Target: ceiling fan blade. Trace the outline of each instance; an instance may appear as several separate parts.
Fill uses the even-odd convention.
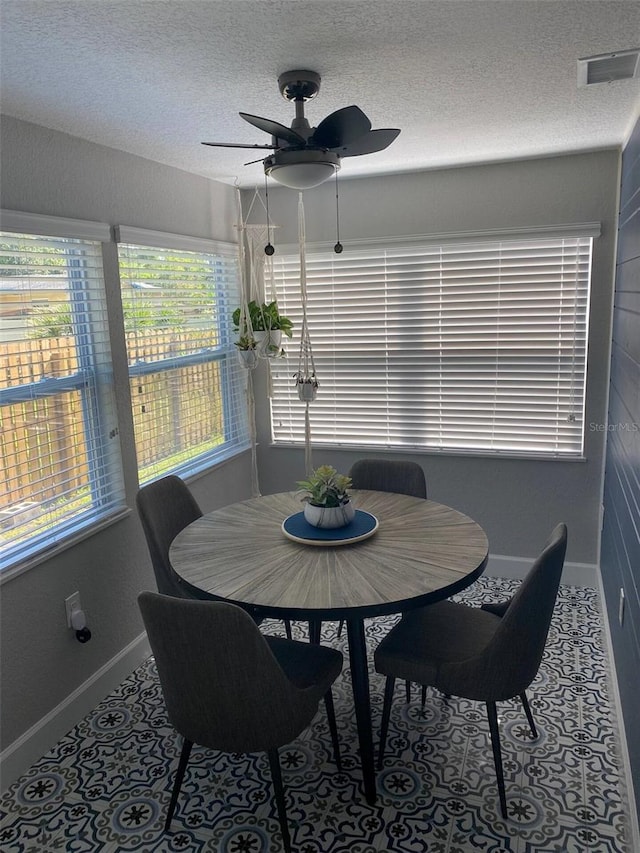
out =
[[[229,143],[222,143],[202,142],[201,144],[214,147],[244,148],[245,149],[264,149],[277,150],[279,146],[268,144],[261,145],[259,144],[251,144]]]
[[[370,132],[344,147],[335,149],[342,159],[342,157],[355,156],[372,153],[383,150],[389,146],[397,137],[400,133],[400,129],[377,129]]]
[[[295,131],[277,122],[264,118],[241,112],[239,114],[243,119],[257,128],[281,140],[283,140],[293,145],[305,145],[305,139]]]
[[[262,158],[262,157],[255,160],[249,161],[243,164],[243,165],[247,166],[248,165],[252,165],[259,162],[264,162],[264,160],[265,158]]]
[[[346,146],[367,134],[371,129],[371,122],[360,108],[354,105],[343,108],[332,113],[320,122],[313,135],[313,144],[324,148],[335,149]]]

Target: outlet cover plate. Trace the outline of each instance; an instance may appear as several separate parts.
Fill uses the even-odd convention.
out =
[[[65,606],[68,628],[73,628],[71,618],[74,611],[83,609],[81,607],[80,594],[78,590],[65,599]]]

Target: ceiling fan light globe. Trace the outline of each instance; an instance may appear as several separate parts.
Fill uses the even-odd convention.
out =
[[[338,155],[332,152],[313,150],[300,150],[296,151],[279,151],[264,160],[264,173],[280,184],[289,188],[301,190],[309,189],[319,185],[334,176],[340,167],[340,160]]]
[[[326,163],[313,163],[309,164],[296,164],[271,167],[266,173],[276,181],[287,188],[302,190],[316,187],[330,178],[335,174],[336,166]]]

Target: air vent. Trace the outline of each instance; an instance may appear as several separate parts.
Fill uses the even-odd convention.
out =
[[[640,77],[640,48],[620,51],[584,58],[578,60],[578,87],[595,84],[635,78]]]

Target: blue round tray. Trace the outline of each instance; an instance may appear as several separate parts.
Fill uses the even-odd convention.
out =
[[[331,529],[314,527],[307,522],[302,511],[287,517],[282,524],[282,531],[287,538],[300,543],[317,546],[334,546],[350,544],[367,539],[375,533],[378,527],[378,521],[376,517],[365,511],[357,510],[354,519],[345,527]]]

